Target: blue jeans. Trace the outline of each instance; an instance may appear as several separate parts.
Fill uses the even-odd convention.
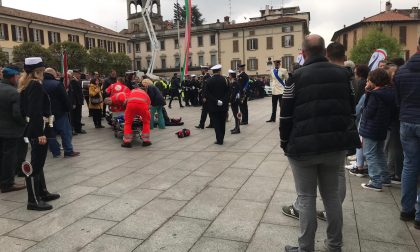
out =
[[[402,175],[401,198],[402,212],[410,213],[415,211],[416,198],[418,194],[417,185],[417,179],[420,172],[420,124],[414,124],[401,122],[400,130],[401,142],[403,147],[404,155],[404,162]],[[415,219],[420,222],[420,204],[418,203],[418,205]]]
[[[367,161],[369,175],[371,179],[371,184],[376,187],[381,188],[383,183],[390,183],[390,178],[388,169],[386,156],[384,151],[384,147],[385,141],[380,141],[374,140],[367,138],[363,138],[363,153]]]
[[[163,115],[162,106],[153,106],[151,109],[151,117],[150,128],[153,129],[155,124],[155,117],[156,111],[158,114],[158,126],[160,129],[164,129],[165,127],[165,121]]]
[[[54,131],[53,131],[55,134],[52,138],[48,139],[48,142],[50,150],[54,156],[59,156],[60,154],[60,146],[56,138],[56,135],[60,135],[65,155],[73,153],[72,138],[72,127],[71,127],[68,114],[67,113],[55,119],[54,126]]]

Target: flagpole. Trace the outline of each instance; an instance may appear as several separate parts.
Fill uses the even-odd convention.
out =
[[[182,76],[182,72],[181,59],[181,55],[180,38],[180,15],[179,11],[180,11],[178,7],[179,7],[179,2],[178,0],[176,1],[177,3],[177,23],[178,37],[178,41],[179,57],[179,70],[180,76]]]

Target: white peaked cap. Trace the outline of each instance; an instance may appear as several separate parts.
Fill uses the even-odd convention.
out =
[[[229,69],[228,73],[231,74],[236,73],[236,71]]]
[[[208,68],[210,67],[206,66],[201,65],[200,68],[203,69],[210,69]]]
[[[196,75],[194,74],[192,75],[190,76],[192,77],[196,77]]]
[[[39,64],[43,62],[42,59],[43,58],[37,57],[32,57],[28,58],[25,58],[25,65],[31,66],[29,65],[35,65]]]
[[[218,70],[222,69],[222,65],[218,64],[214,66],[210,69],[213,70]]]

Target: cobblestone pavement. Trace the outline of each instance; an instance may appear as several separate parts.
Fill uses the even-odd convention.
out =
[[[173,109],[168,111],[173,118],[182,115],[186,127],[192,130],[191,138],[179,139],[173,134],[182,127],[169,127],[164,130],[152,130],[153,145],[146,148],[138,145],[131,149],[121,149],[119,140],[115,139],[110,129],[94,129],[90,118],[83,118],[88,134],[75,136],[73,141],[76,150],[82,152],[80,157],[68,159],[60,158],[54,159],[49,155],[45,169],[49,191],[58,192],[63,196],[58,200],[53,202],[54,210],[46,212],[26,211],[26,191],[0,194],[0,251],[102,251],[283,251],[286,244],[297,245],[298,222],[281,214],[281,205],[292,203],[296,197],[293,179],[287,160],[279,147],[278,123],[272,124],[266,123],[271,111],[271,98],[250,102],[250,125],[242,127],[240,135],[226,134],[225,146],[214,145],[214,130],[198,130],[194,128],[199,118],[200,108],[189,108],[179,109],[176,102]],[[396,186],[379,193],[362,190],[360,184],[367,180],[351,176],[347,180],[347,195],[344,205],[344,251],[397,251],[406,252],[417,251],[420,243],[420,231],[414,230],[412,223],[405,223],[399,220],[399,206],[400,190]],[[322,251],[326,227],[325,222],[320,222],[316,239],[318,249]],[[232,119],[226,129],[234,128]],[[318,208],[322,208],[322,202],[318,199]]]

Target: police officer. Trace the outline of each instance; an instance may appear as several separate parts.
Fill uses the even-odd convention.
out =
[[[182,88],[184,92],[184,98],[185,104],[188,108],[190,106],[191,96],[191,83],[190,76],[188,74],[185,76],[185,80],[183,80],[182,84]]]
[[[207,102],[206,106],[211,118],[213,122],[216,135],[216,140],[215,144],[223,145],[225,133],[226,122],[226,118],[228,110],[229,96],[229,84],[227,79],[220,74],[222,67],[221,65],[216,65],[210,69],[213,70],[213,75],[208,81],[206,88],[205,97]]]
[[[240,118],[239,109],[240,103],[242,96],[242,92],[241,88],[240,88],[236,78],[236,72],[232,70],[229,70],[230,93],[230,102],[232,111],[235,121],[235,128],[231,130],[231,134],[239,134],[240,132]]]
[[[191,101],[191,105],[194,106],[198,106],[199,102],[198,101],[198,92],[199,84],[196,75],[191,75],[192,79],[191,80],[190,87],[191,85],[191,94],[190,92],[191,97],[190,99]]]
[[[266,122],[275,122],[276,120],[277,103],[279,103],[279,107],[280,106],[282,97],[284,90],[285,85],[288,78],[288,72],[286,69],[280,68],[280,64],[281,62],[280,60],[276,60],[274,61],[275,65],[275,68],[271,70],[271,84],[270,82],[272,89],[272,113],[271,118]]]
[[[185,107],[182,104],[181,99],[181,95],[179,91],[181,87],[180,84],[180,80],[178,77],[177,73],[174,73],[174,75],[172,79],[171,80],[170,96],[169,108],[173,108],[171,106],[173,100],[175,96],[177,97],[179,102],[180,108],[181,108]]]
[[[48,94],[42,86],[43,76],[45,68],[41,58],[36,57],[25,59],[24,68],[25,72],[20,80],[19,89],[21,93],[22,113],[26,118],[28,123],[25,135],[31,144],[31,162],[32,170],[25,170],[27,176],[26,180],[28,195],[28,200],[27,209],[32,210],[43,211],[52,209],[52,206],[45,202],[54,200],[59,198],[60,194],[53,194],[49,193],[46,187],[45,179],[43,171],[48,149],[47,138],[49,137],[53,122],[50,100]]]
[[[238,82],[244,94],[244,96],[240,105],[240,110],[242,114],[242,120],[241,125],[247,125],[248,123],[248,103],[247,105],[249,94],[248,95],[249,87],[249,77],[245,72],[245,64],[243,64],[238,66],[239,75],[238,76]]]
[[[202,111],[199,125],[194,127],[201,129],[204,129],[205,123],[207,118],[208,112],[206,103],[207,103],[206,95],[207,83],[211,76],[208,72],[209,71],[209,67],[207,66],[201,66],[202,74],[203,75],[202,80],[201,86],[202,106]],[[210,118],[210,124],[205,128],[213,128],[213,124],[211,116]]]

